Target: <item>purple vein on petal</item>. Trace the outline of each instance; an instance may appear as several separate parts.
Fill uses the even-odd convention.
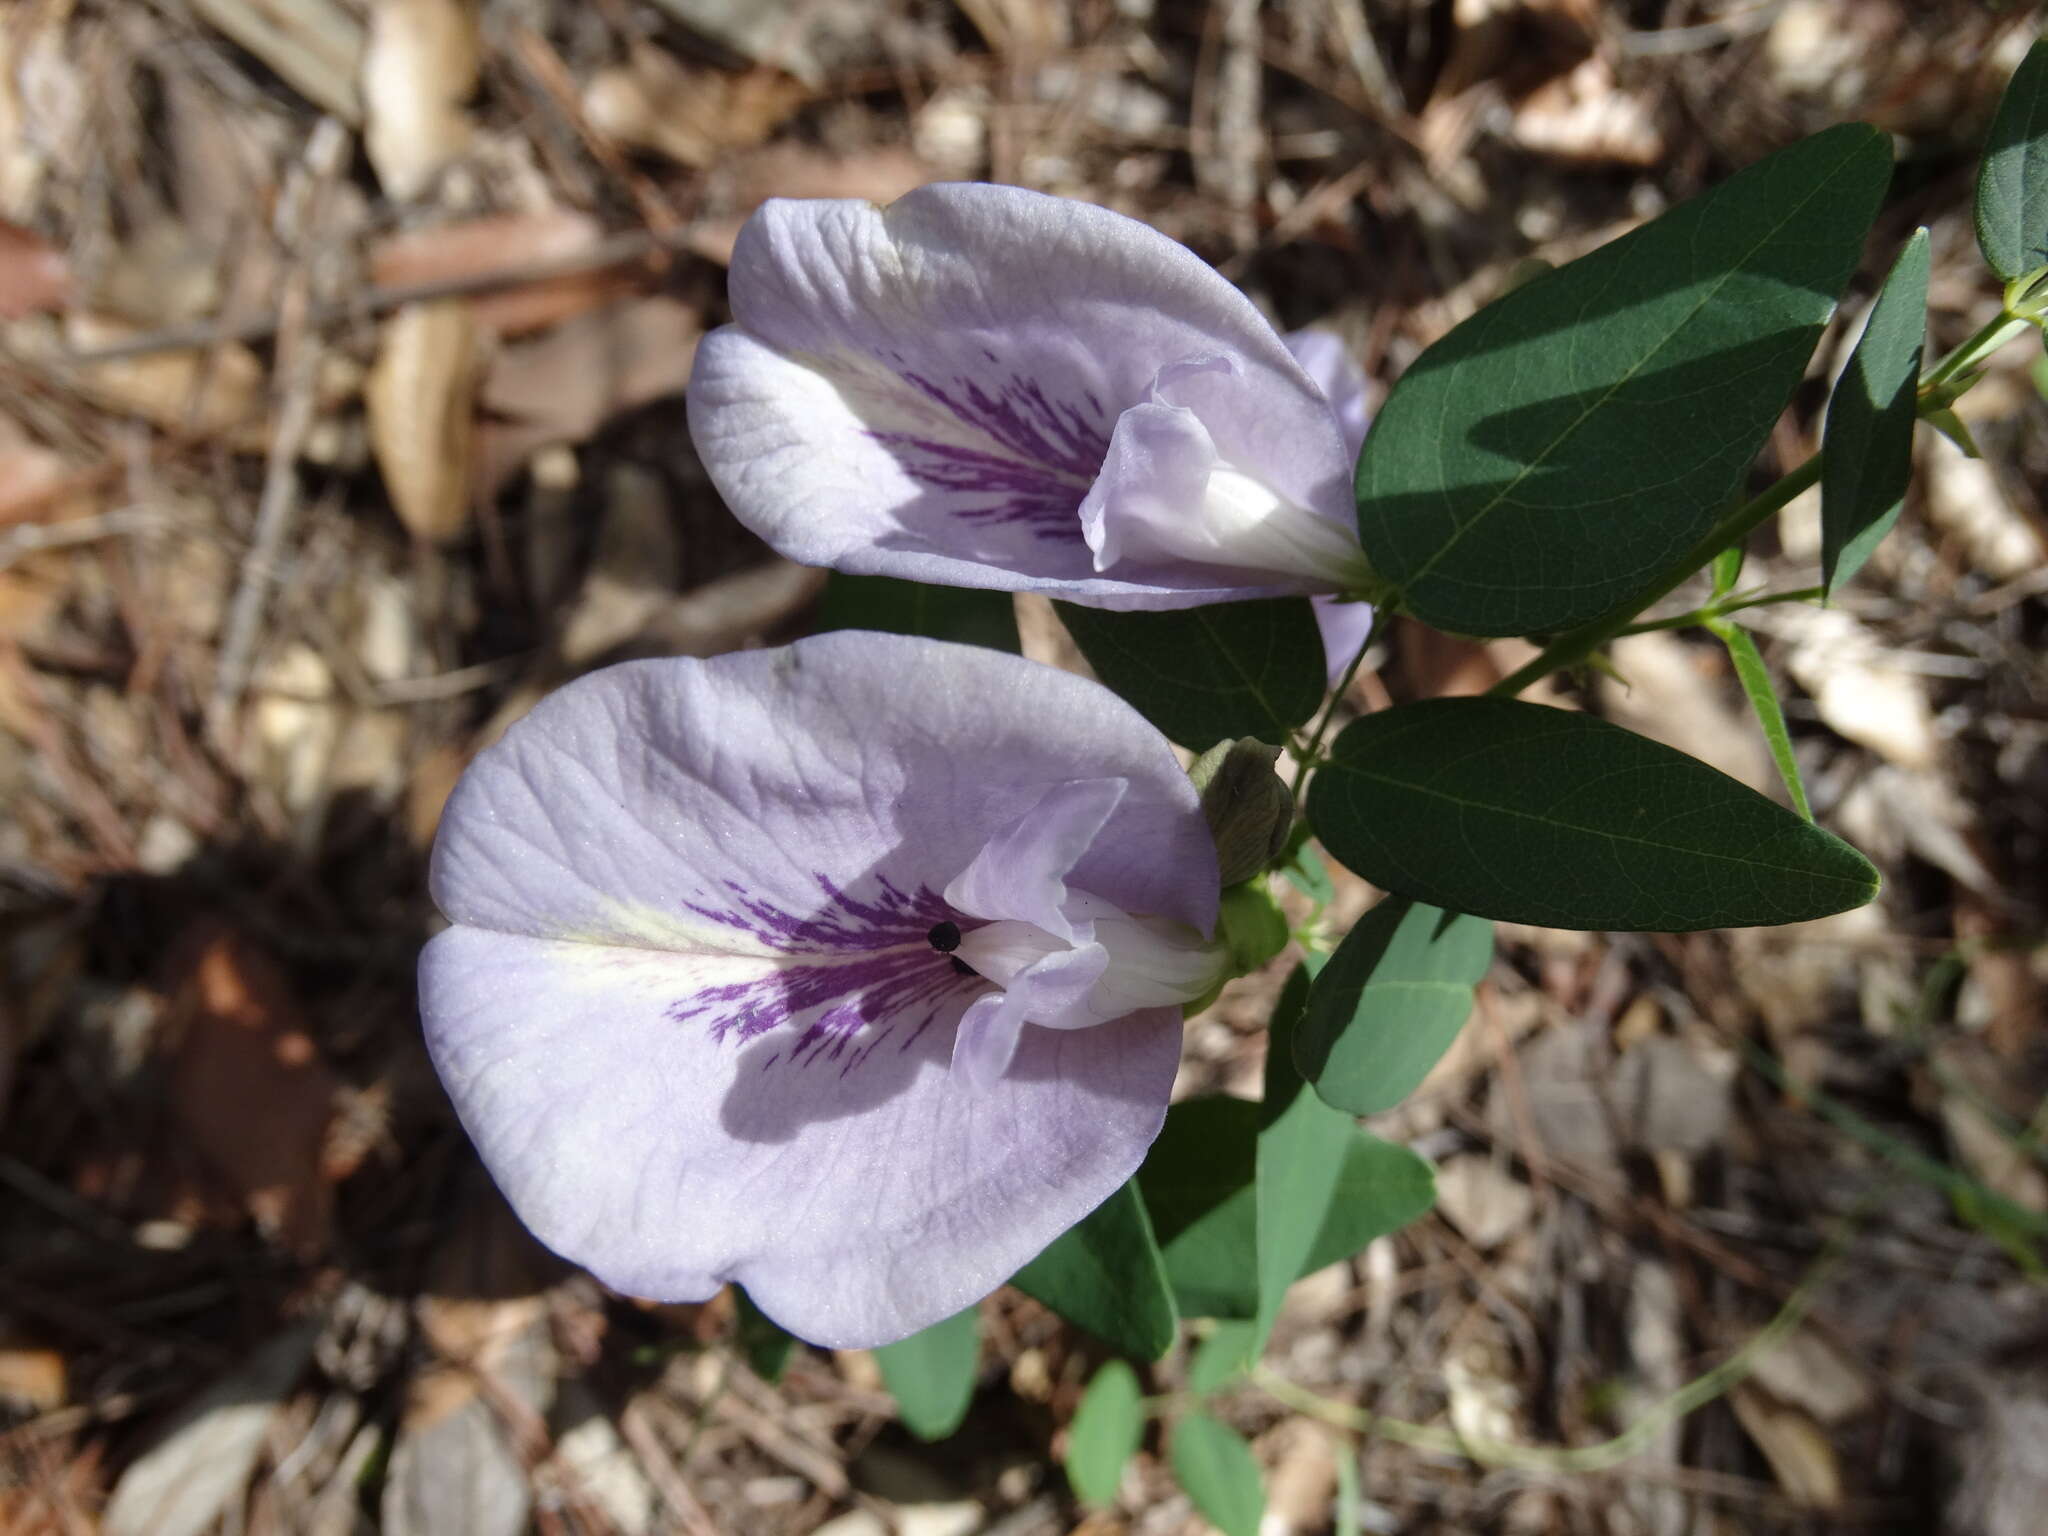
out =
[[[823,874],[814,876],[827,902],[818,912],[800,915],[748,894],[738,882],[725,882],[735,902],[728,909],[688,903],[690,911],[745,934],[782,955],[819,957],[819,963],[779,965],[771,974],[702,989],[672,1004],[666,1014],[674,1023],[707,1026],[713,1040],[746,1042],[822,1008],[790,1045],[785,1058],[801,1066],[822,1058],[841,1062],[843,1072],[854,1070],[902,1025],[910,1025],[898,1048],[907,1050],[937,1019],[947,1003],[986,986],[978,978],[964,977],[928,941],[932,925],[958,917],[927,885],[908,894],[881,875],[873,877],[877,894],[869,901],[853,896]],[[763,1064],[765,1070],[786,1059],[778,1053]]]
[[[957,376],[948,387],[906,368],[899,375],[924,397],[999,446],[1000,452],[978,449],[909,432],[875,430],[867,435],[899,454],[908,473],[925,484],[950,493],[985,493],[996,499],[989,505],[957,511],[963,521],[1027,525],[1038,538],[1062,542],[1080,541],[1076,512],[1108,453],[1104,406],[1092,391],[1086,392],[1088,411],[1048,399],[1037,381],[1013,373],[992,393],[979,381]]]

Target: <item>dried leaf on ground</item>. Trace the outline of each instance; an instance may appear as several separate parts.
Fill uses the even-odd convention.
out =
[[[479,370],[477,335],[469,304],[453,299],[404,306],[384,324],[377,360],[364,386],[372,446],[396,513],[415,538],[443,545],[461,537],[470,524],[474,400]]]
[[[1481,1252],[1489,1251],[1527,1228],[1535,1210],[1534,1192],[1491,1156],[1479,1153],[1462,1153],[1445,1160],[1437,1169],[1436,1188],[1438,1209]]]
[[[1878,1397],[1867,1376],[1820,1335],[1807,1327],[1791,1332],[1755,1359],[1751,1379],[1782,1402],[1803,1409],[1823,1425],[1837,1425],[1870,1409]]]
[[[605,232],[591,216],[562,208],[536,212],[498,215],[407,230],[385,237],[370,250],[370,270],[373,283],[386,288],[489,278],[496,274],[513,274],[568,261],[596,250]],[[617,267],[544,278],[474,295],[468,300],[477,328],[508,337],[543,329],[587,310],[626,291],[642,279],[631,270]]]
[[[1834,1448],[1826,1433],[1803,1410],[1780,1402],[1756,1386],[1746,1383],[1736,1386],[1730,1397],[1737,1419],[1769,1463],[1781,1488],[1794,1502],[1808,1509],[1837,1509],[1843,1498],[1841,1467]]]
[[[190,0],[197,16],[258,58],[315,106],[352,126],[362,119],[358,84],[365,43],[364,27],[354,14],[336,0],[289,0],[288,5],[269,0]]]
[[[739,74],[687,65],[663,50],[643,44],[633,49],[625,63],[598,72],[585,88],[582,106],[593,128],[627,146],[654,151],[693,169],[708,169],[725,151],[759,146],[810,97],[810,88],[782,71],[765,67]]]
[[[316,1329],[302,1324],[280,1335],[188,1405],[156,1444],[131,1464],[118,1483],[102,1519],[105,1536],[200,1536],[243,1498],[277,1410],[308,1362]]]
[[[695,310],[677,300],[658,296],[623,303],[565,322],[541,338],[502,350],[492,362],[481,389],[482,403],[499,418],[482,422],[478,452],[478,480],[484,494],[493,495],[539,450],[550,445],[581,443],[612,417],[667,395],[681,395],[687,383],[702,325]]]
[[[290,1250],[307,1256],[325,1249],[332,1225],[333,1189],[323,1167],[323,1149],[336,1102],[337,1081],[321,1060],[290,982],[275,960],[249,937],[208,921],[191,929],[176,948],[166,988],[171,1010],[166,1030],[173,1049],[168,1096],[176,1123],[214,1173],[227,1183],[262,1228]]]
[[[19,1411],[43,1412],[60,1406],[67,1398],[67,1370],[65,1357],[55,1349],[0,1340],[0,1405]],[[4,1095],[4,1072],[0,1072],[0,1095]],[[4,1042],[0,1042],[0,1052],[5,1050]]]
[[[2038,570],[2048,559],[2048,542],[2041,529],[2015,507],[1991,462],[1967,457],[1944,435],[1925,431],[1916,440],[1915,462],[1926,515],[1935,528],[1955,541],[1962,566],[1997,581],[2011,580]]]
[[[435,1256],[427,1294],[416,1307],[421,1333],[438,1358],[412,1379],[383,1494],[383,1526],[395,1536],[435,1536],[450,1530],[473,1536],[515,1536],[526,1529],[533,1498],[528,1468],[544,1451],[545,1417],[556,1388],[557,1365],[534,1245],[494,1193],[467,1202],[466,1215]]]
[[[14,319],[36,311],[62,308],[70,288],[69,268],[62,254],[32,231],[0,220],[0,319]]]
[[[663,484],[646,470],[620,464],[605,481],[605,508],[592,564],[581,591],[570,605],[560,641],[561,656],[571,667],[581,667],[639,634],[651,617],[673,597],[681,569],[682,550],[678,531]]]
[[[1536,152],[1579,159],[1616,161],[1628,165],[1649,166],[1660,162],[1667,150],[1654,104],[1640,94],[1622,89],[1606,57],[1593,54],[1568,73],[1543,83],[1515,106],[1512,134],[1520,144]]]
[[[263,427],[265,369],[252,350],[238,343],[227,342],[206,350],[167,351],[103,362],[76,364],[78,382],[115,412],[140,417],[168,431],[204,437],[226,436],[239,451],[260,451],[267,437]],[[74,351],[88,351],[134,339],[134,327],[105,317],[74,312],[65,318],[65,345]]]
[[[468,0],[375,0],[362,63],[361,97],[364,116],[364,148],[383,188],[393,198],[408,202],[425,191],[443,168],[468,150],[474,128],[465,104],[476,88],[481,61],[476,15]]]
[[[773,197],[855,198],[885,204],[934,179],[935,171],[907,149],[881,148],[851,154],[837,153],[794,142],[779,142],[754,151],[725,156],[718,171],[722,194],[717,201],[725,216],[704,220],[690,247],[705,258],[726,264],[742,224],[761,203]]]
[[[1770,793],[1778,781],[1766,745],[1755,719],[1730,687],[1725,653],[1716,648],[1689,644],[1668,632],[1654,631],[1622,639],[1611,648],[1614,675],[1601,675],[1597,681],[1601,710],[1607,719],[1702,760],[1762,793]]]
[[[188,222],[166,216],[148,221],[132,233],[95,272],[83,302],[92,309],[147,329],[193,322],[217,309],[222,299],[222,257],[216,242],[202,237]]]
[[[1902,769],[1921,773],[1935,766],[1941,752],[1924,679],[1887,661],[1887,649],[1875,634],[1846,611],[1799,606],[1782,609],[1771,626],[1792,641],[1786,664],[1795,681],[1810,694],[1821,717],[1837,733],[1868,748]]]

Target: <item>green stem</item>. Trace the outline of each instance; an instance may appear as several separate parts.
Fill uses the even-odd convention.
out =
[[[1976,366],[1987,356],[2032,327],[2033,322],[2002,309],[2000,314],[1956,348],[1923,376],[1919,387],[1923,396],[1935,391]]]
[[[1372,619],[1365,639],[1340,676],[1306,745],[1300,750],[1297,770],[1291,788],[1292,800],[1299,805],[1306,778],[1336,711],[1362,663],[1379,636],[1387,610],[1381,606],[1375,605]]]
[[[1825,596],[1825,589],[1817,586],[1785,592],[1763,594],[1733,601],[1717,601],[1673,617],[1630,624],[1617,632],[1617,638],[1652,632],[1706,625],[1716,620],[1750,608],[1813,600]]]
[[[1627,628],[1636,615],[1668,594],[1726,548],[1743,540],[1769,517],[1820,480],[1822,456],[1817,453],[1766,490],[1731,510],[1676,562],[1663,573],[1651,589],[1623,607],[1554,639],[1536,658],[1487,691],[1493,696],[1510,697],[1552,672],[1580,664]]]

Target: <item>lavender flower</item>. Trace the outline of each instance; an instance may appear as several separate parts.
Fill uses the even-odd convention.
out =
[[[1368,387],[1363,369],[1333,333],[1307,327],[1284,334],[1283,341],[1334,410],[1343,433],[1348,458],[1356,461],[1369,426]],[[1364,602],[1319,594],[1312,599],[1325,650],[1328,681],[1333,688],[1370,635],[1374,609]]]
[[[905,637],[844,632],[765,652],[627,664],[586,677],[551,696],[477,759],[450,799],[433,855],[432,890],[453,926],[427,945],[419,975],[427,1046],[460,1117],[514,1208],[541,1239],[622,1291],[696,1300],[734,1279],[791,1332],[829,1346],[868,1346],[908,1335],[986,1294],[1131,1176],[1161,1124],[1178,1056],[1181,1006],[1221,979],[1216,858],[1192,787],[1163,738],[1106,689],[1010,655]]]
[[[951,585],[1041,591],[1098,607],[1153,610],[1268,595],[1359,591],[1371,581],[1355,532],[1347,435],[1335,408],[1248,299],[1189,251],[1145,225],[1090,205],[1000,185],[925,186],[884,209],[856,201],[770,201],[741,232],[729,289],[736,320],[701,343],[688,395],[691,432],[714,481],[738,517],[784,554],[805,563]]]

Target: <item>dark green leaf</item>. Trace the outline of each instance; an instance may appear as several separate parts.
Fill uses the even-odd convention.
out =
[[[1668,931],[1789,923],[1843,911],[1872,899],[1880,883],[1875,869],[1853,848],[1702,762],[1589,716],[1507,699],[1462,697],[1401,706],[1364,717],[1343,731],[1310,788],[1307,810],[1328,851],[1374,884],[1419,901],[1502,920],[1561,928]]]
[[[930,1442],[948,1437],[961,1425],[971,1401],[978,1371],[980,1332],[978,1307],[971,1307],[896,1343],[878,1348],[873,1352],[890,1393],[897,1399],[901,1421],[917,1437]]]
[[[1180,1311],[1184,1316],[1251,1317],[1257,1309],[1257,1276],[1252,1250],[1255,1213],[1253,1184],[1260,1105],[1247,1100],[1217,1096],[1186,1100],[1172,1107],[1138,1177]]]
[[[796,1340],[757,1308],[742,1287],[734,1286],[738,1317],[736,1341],[751,1370],[770,1384],[779,1383]]]
[[[1177,1333],[1178,1317],[1157,1242],[1135,1180],[1127,1184],[1016,1274],[1011,1283],[1055,1312],[1127,1354],[1156,1360],[1170,1348]]]
[[[1262,1105],[1251,1101],[1213,1095],[1176,1104],[1138,1177],[1182,1315],[1248,1320],[1258,1313],[1257,1209],[1255,1187]],[[1351,1128],[1349,1118],[1330,1113],[1348,1134],[1336,1143],[1341,1154],[1327,1209],[1292,1279],[1352,1255],[1374,1238],[1407,1223],[1429,1207],[1431,1184],[1427,1165],[1409,1153]]]
[[[1218,1421],[1200,1412],[1183,1417],[1174,1428],[1171,1443],[1171,1460],[1175,1477],[1203,1515],[1227,1536],[1257,1536],[1264,1507],[1264,1495],[1258,1465],[1248,1445],[1237,1434]]]
[[[1373,1239],[1427,1212],[1434,1196],[1433,1173],[1420,1157],[1359,1131],[1350,1115],[1332,1108],[1310,1091],[1294,1063],[1294,1036],[1304,1012],[1311,979],[1304,967],[1292,976],[1272,1014],[1256,1161],[1256,1287],[1258,1302],[1256,1348],[1261,1348],[1288,1287],[1298,1277],[1353,1253]]]
[[[1979,174],[1975,211],[1978,242],[1988,266],[2007,281],[2048,263],[2048,39],[2033,44],[2010,81],[1993,122]]]
[[[1640,229],[1490,304],[1428,349],[1399,382],[1376,420],[1358,466],[1359,529],[1368,559],[1407,609],[1434,626],[1464,634],[1507,635],[1560,630],[1607,614],[1643,591],[1698,542],[1726,509],[1794,387],[1856,261],[1891,171],[1886,137],[1865,125],[1844,125],[1787,148]]]
[[[1290,730],[1308,720],[1323,698],[1327,676],[1320,633],[1307,598],[1279,598],[1160,612],[1115,612],[1058,603],[1058,614],[1100,678],[1176,743],[1203,752],[1222,739],[1251,736],[1273,743],[1284,743]]]
[[[1769,749],[1797,814],[1810,823],[1812,814],[1784,718],[1767,669],[1750,635],[1728,618],[1710,619],[1706,627],[1722,641],[1728,650],[1740,682],[1763,731]]]
[[[1144,1420],[1139,1383],[1129,1364],[1113,1358],[1100,1366],[1086,1391],[1071,1423],[1064,1468],[1077,1495],[1088,1504],[1107,1505],[1115,1499],[1124,1466],[1139,1446]]]
[[[1829,591],[1851,579],[1898,518],[1911,470],[1911,442],[1917,414],[1917,389],[1924,336],[1929,268],[1929,235],[1923,227],[1914,234],[1895,263],[1873,305],[1867,325],[1830,399],[1826,418],[1822,483],[1822,584]]]
[[[930,585],[895,578],[834,572],[829,579],[814,624],[819,632],[847,629],[864,629],[974,644],[1014,653],[1021,650],[1011,593]]]
[[[1311,987],[1307,1013],[1294,1041],[1295,1063],[1325,1103],[1360,1116],[1392,1108],[1416,1088],[1448,1047],[1472,1011],[1474,988],[1489,966],[1493,950],[1491,923],[1390,896],[1354,925]]]

